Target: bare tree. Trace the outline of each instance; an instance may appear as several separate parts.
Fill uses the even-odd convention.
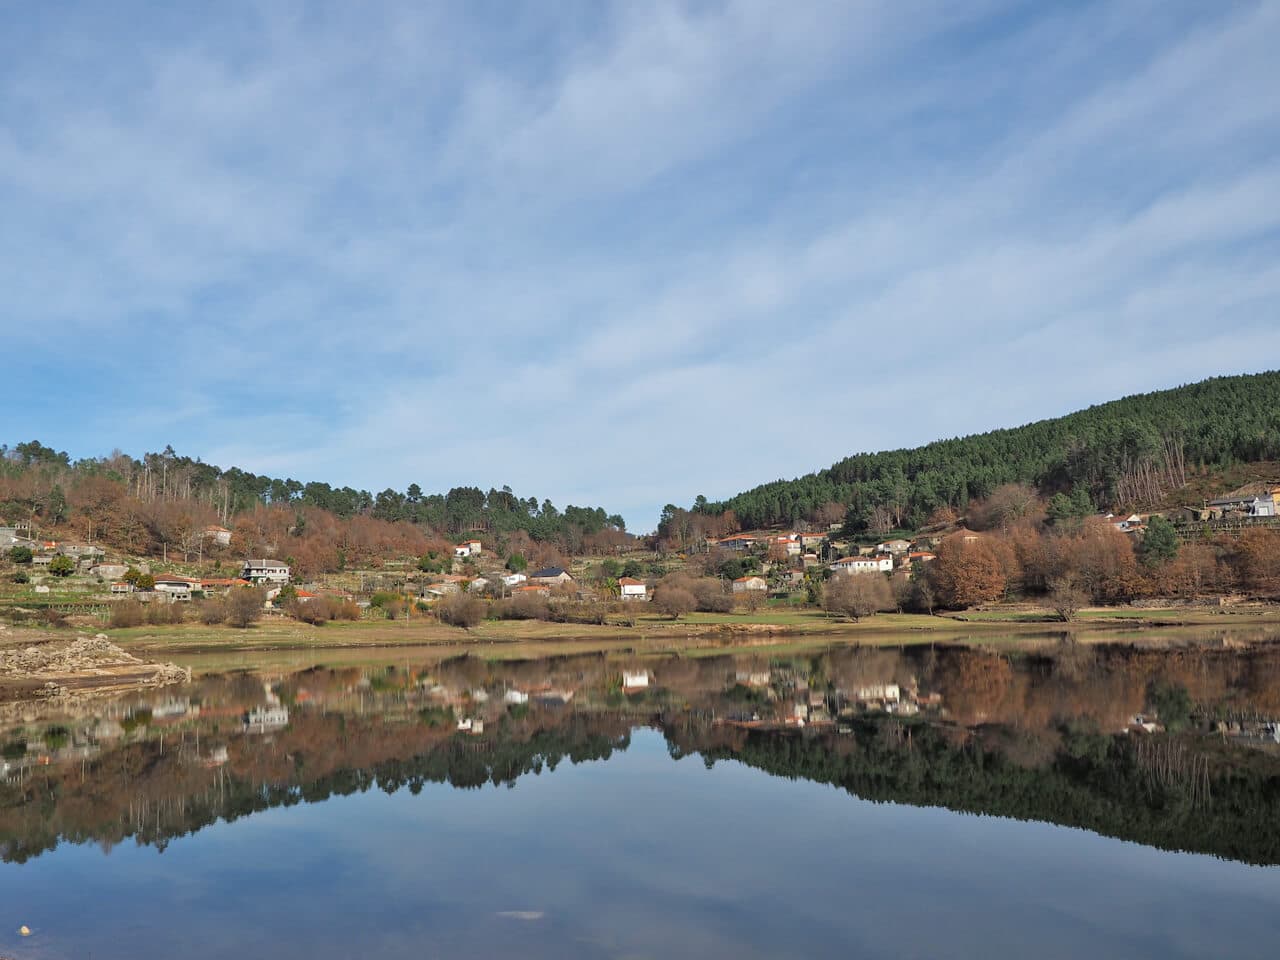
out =
[[[260,588],[232,588],[226,599],[226,621],[229,625],[242,629],[247,628],[261,617],[264,604],[264,594]]]
[[[668,615],[674,620],[696,609],[697,603],[695,596],[689,590],[676,586],[661,586],[656,592],[652,602],[657,610],[662,613]]]
[[[823,595],[823,607],[828,612],[846,616],[856,622],[865,617],[884,610],[892,610],[894,602],[888,580],[882,575],[874,573],[862,573],[848,574],[842,573],[834,576],[826,585]]]

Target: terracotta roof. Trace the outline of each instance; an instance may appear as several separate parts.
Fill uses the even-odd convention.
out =
[[[618,580],[619,585],[628,585],[632,586],[637,585],[645,585],[645,581],[629,577],[623,577]]]
[[[732,582],[740,583],[752,580],[764,579],[758,575],[748,575],[748,576],[737,578]]]

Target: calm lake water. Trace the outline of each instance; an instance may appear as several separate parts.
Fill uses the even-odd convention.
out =
[[[0,811],[0,956],[23,958],[404,957],[788,957],[834,952],[860,957],[1274,957],[1280,938],[1280,750],[1272,720],[1280,711],[1280,650],[1109,651],[1063,648],[1047,656],[1009,657],[964,650],[836,651],[782,660],[747,656],[665,660],[591,656],[502,664],[466,659],[389,669],[319,669],[291,675],[210,677],[182,689],[0,719],[5,758]]]

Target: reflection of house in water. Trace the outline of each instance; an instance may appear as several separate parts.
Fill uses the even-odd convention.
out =
[[[189,699],[184,697],[171,697],[153,704],[151,709],[153,721],[175,720],[189,715],[194,717],[199,715],[200,710],[199,706],[192,706]]]
[[[226,745],[222,745],[212,748],[204,759],[204,763],[206,767],[214,767],[221,766],[227,763],[228,759],[228,751]]]
[[[481,735],[484,731],[485,725],[482,719],[466,717],[457,721],[456,729],[460,732],[464,732],[476,735]]]
[[[864,686],[857,689],[855,693],[855,699],[860,702],[869,703],[875,701],[883,703],[898,702],[901,698],[901,693],[898,684],[892,683],[881,683]]]
[[[622,686],[624,691],[629,692],[637,691],[648,688],[649,684],[649,675],[647,671],[624,671],[622,677]]]
[[[562,689],[544,688],[529,693],[539,705],[550,707],[561,707],[566,705],[574,698],[574,691]]]
[[[520,705],[527,704],[529,699],[529,695],[521,690],[513,689],[508,689],[504,695],[504,702],[509,705]]]
[[[758,687],[769,686],[771,679],[771,672],[767,671],[738,671],[735,675],[735,682],[749,687]]]
[[[281,704],[262,707],[257,707],[244,714],[244,732],[251,734],[259,734],[281,729],[287,727],[289,722],[289,709]]]

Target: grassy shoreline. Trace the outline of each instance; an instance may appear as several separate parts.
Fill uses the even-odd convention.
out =
[[[817,611],[762,611],[750,614],[693,614],[676,621],[643,614],[634,626],[550,623],[539,621],[487,621],[468,631],[431,620],[335,622],[316,627],[284,619],[265,620],[246,630],[193,624],[168,627],[140,627],[105,631],[112,641],[133,654],[211,668],[249,654],[256,661],[269,654],[290,654],[280,658],[291,663],[360,659],[361,651],[377,655],[412,651],[437,657],[472,652],[491,657],[533,657],[575,652],[611,652],[704,654],[739,648],[756,650],[850,644],[893,646],[932,642],[990,644],[1023,643],[1031,645],[1057,640],[1066,632],[1088,642],[1131,642],[1154,631],[1188,634],[1208,630],[1257,631],[1280,636],[1280,605],[1243,608],[1103,609],[1085,611],[1072,623],[1050,621],[1024,611],[994,609],[949,616],[882,614],[857,623],[832,619]]]

